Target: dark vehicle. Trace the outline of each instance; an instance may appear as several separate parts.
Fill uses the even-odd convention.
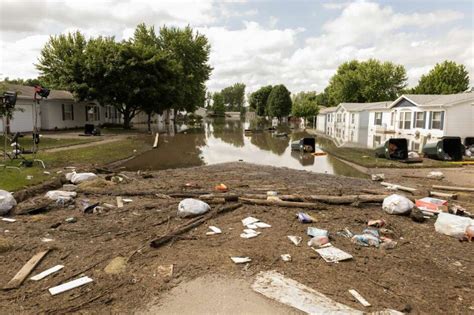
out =
[[[423,154],[427,157],[438,160],[449,161],[462,161],[463,158],[464,148],[460,137],[442,137],[439,141],[431,143],[426,144],[423,148]]]
[[[393,138],[387,140],[384,145],[380,146],[375,149],[375,156],[379,158],[383,158],[397,160],[408,160],[408,143],[407,139],[403,138]]]
[[[311,153],[315,152],[315,149],[316,139],[307,137],[308,138],[303,138],[297,141],[292,142],[291,147],[292,151],[299,151]]]

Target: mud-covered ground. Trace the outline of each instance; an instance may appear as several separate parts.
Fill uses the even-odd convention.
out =
[[[147,310],[151,301],[158,301],[164,291],[182,282],[207,274],[221,274],[236,278],[251,279],[260,271],[275,270],[323,293],[339,302],[364,310],[362,306],[348,293],[348,289],[355,289],[372,304],[371,311],[389,308],[405,312],[439,314],[468,314],[474,312],[474,290],[473,245],[435,232],[432,219],[424,223],[415,223],[409,217],[390,215],[383,212],[380,204],[356,206],[344,205],[327,205],[325,210],[310,210],[271,206],[247,205],[214,218],[157,249],[149,247],[149,241],[165,234],[189,220],[175,217],[180,198],[166,199],[152,195],[126,196],[137,192],[167,194],[179,192],[202,191],[214,192],[214,186],[224,182],[235,193],[266,193],[267,189],[286,194],[321,194],[340,195],[355,194],[367,189],[385,191],[378,183],[366,180],[240,163],[229,163],[217,165],[152,172],[153,178],[145,178],[135,173],[124,173],[131,179],[125,183],[108,184],[98,190],[98,194],[79,193],[74,207],[56,209],[36,215],[13,215],[17,222],[11,223],[0,221],[0,238],[12,245],[0,254],[0,284],[5,285],[34,254],[47,248],[52,249],[34,270],[32,275],[61,263],[65,267],[60,272],[36,282],[27,280],[17,289],[0,292],[0,314],[25,313],[128,313]],[[391,250],[357,246],[335,232],[346,228],[358,234],[366,227],[367,219],[385,219],[398,244]],[[353,255],[354,259],[336,264],[327,263],[307,245],[306,228],[312,226],[329,230],[333,237],[331,244]],[[250,215],[272,225],[255,238],[245,240],[239,236],[244,228],[240,220]],[[98,213],[82,214],[82,201],[116,204],[116,194],[134,201],[121,207]],[[77,278],[82,275],[90,276],[95,282],[52,297],[46,289]],[[397,184],[419,188],[418,196],[425,196],[431,184],[456,184],[445,180],[440,181],[412,178],[393,177]],[[103,270],[111,260],[119,255],[127,260],[125,271],[118,274],[108,274]],[[294,215],[301,210],[309,213],[319,221],[311,224],[301,224]],[[461,193],[456,202],[474,211],[472,194]],[[248,256],[253,260],[247,265],[236,265],[230,260],[230,256]],[[159,266],[174,265],[172,277],[163,276]],[[222,229],[223,234],[206,236],[210,224]],[[296,246],[288,240],[287,235],[303,236],[302,244]],[[292,262],[282,262],[280,254],[291,254]],[[65,219],[72,216],[78,218],[76,223],[66,223]],[[183,187],[187,182],[201,187],[189,188]],[[42,238],[52,238],[52,242],[43,242]],[[213,205],[213,212],[222,205]]]

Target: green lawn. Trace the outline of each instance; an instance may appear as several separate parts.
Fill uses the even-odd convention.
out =
[[[21,167],[19,171],[15,169],[6,169],[0,166],[0,189],[12,191],[17,190],[29,185],[37,184],[56,175],[56,171],[67,166],[86,167],[102,166],[117,161],[136,155],[150,149],[150,145],[148,137],[128,137],[128,138],[105,144],[98,144],[90,147],[66,150],[52,153],[43,152],[36,155],[36,158],[42,160],[46,166],[44,170],[39,164],[35,163],[34,167],[28,168]],[[20,161],[16,160],[3,163],[0,159],[0,164],[5,164],[11,166],[17,166]],[[52,173],[48,176],[42,172],[48,171]],[[28,180],[26,175],[33,175],[32,179]],[[28,160],[32,156],[25,155]]]
[[[100,139],[93,137],[88,137],[65,139],[60,139],[56,138],[52,135],[48,136],[41,137],[39,145],[39,149],[42,150],[47,149],[67,146],[80,144],[87,143],[95,141],[100,140]],[[27,150],[31,150],[33,146],[33,141],[31,135],[26,135],[18,140],[20,146]],[[0,135],[0,151],[3,151],[4,143],[4,137]],[[7,150],[11,150],[9,141]]]

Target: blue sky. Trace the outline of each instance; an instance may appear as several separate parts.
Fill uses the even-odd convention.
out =
[[[448,59],[464,64],[472,77],[474,73],[474,10],[472,1],[408,1],[372,1],[366,0],[344,1],[249,1],[182,0],[166,1],[123,0],[117,1],[98,0],[66,1],[0,0],[0,77],[34,77],[38,75],[34,65],[42,47],[50,35],[79,29],[88,36],[113,35],[118,39],[127,38],[131,35],[136,24],[143,22],[158,27],[164,24],[182,26],[189,24],[209,38],[212,48],[210,63],[215,68],[207,87],[214,91],[236,82],[244,82],[250,92],[262,85],[284,83],[293,92],[305,90],[323,90],[340,63],[352,59],[364,60],[374,58],[404,65],[407,71],[410,86],[414,86],[421,75],[428,72],[436,63]]]

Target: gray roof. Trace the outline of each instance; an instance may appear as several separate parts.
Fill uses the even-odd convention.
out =
[[[386,102],[381,102],[361,103],[340,103],[338,107],[340,106],[344,107],[347,111],[359,111],[377,109],[384,109],[389,107],[392,102],[388,101],[384,101]]]
[[[8,84],[7,87],[9,91],[13,91],[18,92],[18,96],[17,97],[18,99],[22,99],[33,100],[35,91],[35,88],[30,86],[26,86],[13,84]],[[74,99],[73,95],[69,92],[64,90],[51,90],[49,95],[47,99],[50,100],[74,100]]]
[[[445,95],[416,94],[407,94],[402,96],[419,106],[448,106],[453,105],[457,103],[466,101],[470,101],[474,102],[474,93],[468,93],[451,94]]]
[[[325,114],[333,112],[336,110],[336,107],[328,107],[320,109],[319,114]]]

